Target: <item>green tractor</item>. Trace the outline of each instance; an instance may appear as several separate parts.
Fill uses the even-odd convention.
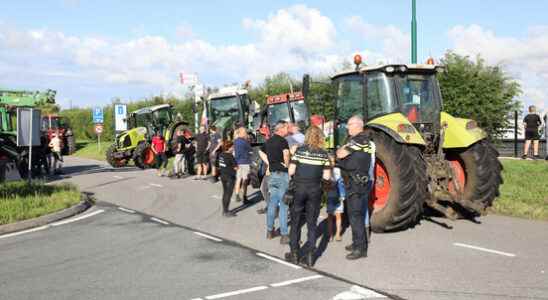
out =
[[[166,154],[173,157],[173,148],[175,144],[176,134],[177,130],[184,128],[189,124],[175,117],[173,109],[170,104],[163,104],[154,106],[140,109],[131,113],[128,118],[128,129],[117,136],[114,143],[107,149],[106,156],[106,160],[111,166],[116,168],[126,166],[131,159],[136,166],[142,169],[153,167],[155,163],[155,158],[151,148],[152,135],[160,130],[167,142],[167,149]]]
[[[14,164],[22,178],[28,177],[28,161],[29,147],[21,147],[17,146],[16,122],[17,118],[17,108],[32,108],[43,105],[54,104],[56,92],[49,89],[43,92],[39,92],[15,90],[0,90],[0,182],[4,180],[6,169],[9,164]],[[32,169],[32,175],[35,176],[41,174],[42,166],[47,165],[44,150],[45,143],[47,143],[47,139],[44,134],[42,137],[42,146],[34,146],[32,149],[33,164]]]
[[[366,121],[365,129],[376,145],[375,183],[370,199],[372,231],[385,232],[403,230],[413,226],[419,221],[426,206],[451,219],[483,215],[499,194],[499,186],[502,182],[501,172],[502,166],[498,160],[498,153],[488,141],[486,133],[472,120],[453,117],[444,111],[439,85],[436,74],[444,69],[440,66],[415,64],[399,64],[359,67],[360,59],[356,59],[357,69],[332,76],[336,95],[335,144],[341,146],[346,140],[345,122],[353,115],[362,115]]]
[[[214,125],[222,135],[223,139],[232,138],[232,134],[235,128],[239,126],[244,126],[252,133],[252,126],[255,114],[255,109],[258,105],[254,102],[250,101],[248,94],[248,90],[244,88],[234,87],[228,87],[222,89],[217,93],[210,94],[206,103],[208,122],[209,126]]]

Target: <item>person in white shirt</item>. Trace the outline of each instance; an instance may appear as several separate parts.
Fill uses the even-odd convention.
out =
[[[60,171],[62,164],[63,160],[61,150],[62,146],[62,142],[60,138],[59,137],[59,132],[56,132],[52,137],[50,141],[49,146],[51,149],[54,158],[53,165],[54,174],[58,174],[62,171]]]

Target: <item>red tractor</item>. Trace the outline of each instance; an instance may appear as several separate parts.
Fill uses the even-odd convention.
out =
[[[47,115],[42,117],[42,130],[47,133],[48,141],[52,139],[53,135],[57,133],[59,134],[62,142],[62,155],[69,155],[73,154],[76,150],[76,145],[75,138],[68,122],[65,118],[57,115]]]

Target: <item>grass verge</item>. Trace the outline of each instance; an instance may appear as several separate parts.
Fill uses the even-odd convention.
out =
[[[77,151],[72,155],[79,157],[100,160],[104,161],[106,156],[106,149],[113,143],[110,141],[101,141],[101,146],[99,149],[97,141],[77,141]]]
[[[46,185],[41,182],[34,182],[30,185],[24,181],[17,181],[13,182],[7,182],[0,185],[0,225],[3,225],[37,217],[62,210],[80,202],[80,194],[78,190],[75,186],[70,184],[52,185]]]
[[[548,162],[544,161],[502,160],[504,168],[503,174],[504,182],[500,189],[502,195],[493,203],[493,208],[494,212],[499,214],[537,220],[548,220]]]

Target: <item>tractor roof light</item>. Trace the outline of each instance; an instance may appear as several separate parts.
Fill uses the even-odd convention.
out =
[[[435,60],[431,57],[430,56],[427,60],[426,64],[429,65],[435,65]]]
[[[399,67],[399,71],[403,73],[407,72],[407,67],[402,65],[402,66]]]
[[[385,72],[390,73],[394,72],[395,70],[396,69],[392,66],[389,66],[385,68]]]
[[[356,54],[354,57],[354,63],[356,66],[357,71],[362,63],[362,56],[360,54]]]

